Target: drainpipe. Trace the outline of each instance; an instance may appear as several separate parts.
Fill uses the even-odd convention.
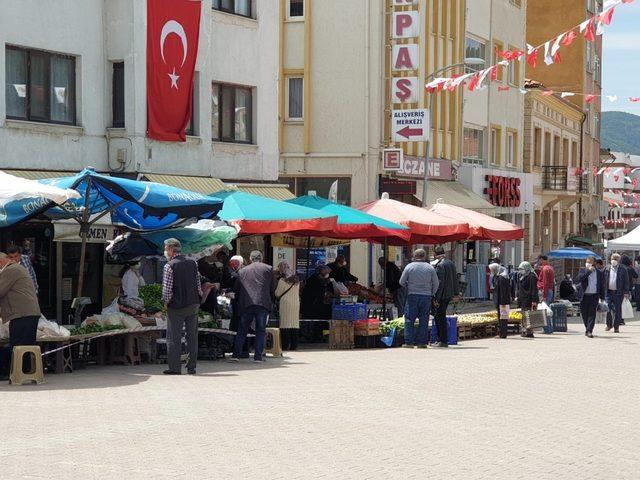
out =
[[[583,112],[583,117],[580,126],[580,169],[583,170],[584,160],[584,125],[588,116]],[[579,207],[578,215],[579,225],[579,232],[582,237],[584,235],[583,218],[582,212],[583,202],[582,192],[580,192]]]

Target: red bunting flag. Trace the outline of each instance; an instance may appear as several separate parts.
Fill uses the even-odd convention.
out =
[[[187,0],[148,0],[147,7],[147,101],[148,123],[147,134],[149,138],[164,141],[186,141],[186,128],[192,116],[192,103],[195,66],[198,52],[201,9],[201,3]]]
[[[577,34],[575,30],[569,30],[565,35],[561,42],[562,46],[570,46],[577,37]]]
[[[509,91],[510,89],[510,87],[508,86],[499,86],[498,89],[499,92]]]
[[[479,82],[480,76],[479,72],[475,74],[474,74],[468,86],[468,90],[470,91],[474,91],[477,87]]]
[[[498,68],[500,68],[496,65],[491,68],[490,80],[495,82],[498,78]]]
[[[636,103],[640,102],[640,97],[630,97],[629,100],[631,102]]]
[[[586,96],[585,94],[585,101],[587,104],[591,104],[595,100],[596,96],[591,94],[587,94]]]
[[[532,68],[536,68],[537,64],[537,60],[539,52],[539,51],[538,47],[529,53],[527,57],[527,62]]]
[[[551,96],[555,93],[554,92],[553,90],[546,90],[541,93],[541,95],[546,96]]]
[[[554,63],[561,63],[562,59],[559,50],[553,57]]]
[[[594,42],[595,40],[595,18],[592,18],[587,24],[584,33],[584,38],[588,41]]]
[[[600,15],[599,19],[602,24],[607,26],[611,24],[615,8],[616,7],[612,7]]]

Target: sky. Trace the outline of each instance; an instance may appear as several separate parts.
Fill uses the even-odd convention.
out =
[[[602,111],[624,111],[640,115],[640,103],[632,103],[628,102],[628,97],[640,97],[640,28],[640,0],[630,4],[625,4],[616,8],[612,24],[606,29],[603,40],[603,95],[617,95],[618,99],[614,104],[603,97]]]

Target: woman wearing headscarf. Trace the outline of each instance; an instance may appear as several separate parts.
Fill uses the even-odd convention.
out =
[[[522,262],[519,266],[518,287],[518,305],[522,310],[524,319],[524,312],[528,310],[534,310],[539,302],[539,298],[537,284],[538,278],[532,266],[529,262]],[[534,338],[533,329],[528,328],[523,331],[522,336],[525,337]]]
[[[278,269],[276,275],[277,284],[275,294],[279,307],[279,326],[283,350],[297,350],[300,324],[300,282],[298,277],[293,272],[290,266],[287,262],[283,261],[278,265]]]
[[[493,263],[488,266],[493,278],[493,288],[494,302],[498,310],[499,328],[499,338],[507,338],[508,318],[501,318],[501,308],[503,309],[511,304],[511,288],[509,276],[507,270],[503,267],[496,263]]]

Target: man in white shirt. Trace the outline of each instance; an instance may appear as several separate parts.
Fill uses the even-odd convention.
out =
[[[614,253],[611,257],[610,265],[606,267],[604,274],[605,285],[607,286],[607,291],[606,296],[609,307],[609,312],[607,316],[607,326],[605,330],[610,331],[613,327],[615,333],[619,333],[619,327],[622,322],[622,303],[624,299],[629,297],[630,287],[629,278],[626,267],[620,267],[620,254]]]

